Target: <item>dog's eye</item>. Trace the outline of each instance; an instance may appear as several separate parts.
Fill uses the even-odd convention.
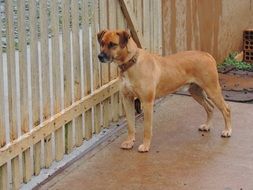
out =
[[[104,47],[105,44],[104,41],[101,41],[101,47]]]
[[[108,44],[108,48],[114,48],[118,46],[118,44],[111,42]]]

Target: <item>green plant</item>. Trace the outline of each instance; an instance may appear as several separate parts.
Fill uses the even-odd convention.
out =
[[[253,71],[253,64],[250,64],[243,61],[237,61],[235,58],[235,56],[239,53],[235,52],[231,52],[227,58],[225,58],[224,62],[218,65],[219,70],[220,69],[225,68],[231,66],[232,66],[236,69],[238,70],[249,71]]]

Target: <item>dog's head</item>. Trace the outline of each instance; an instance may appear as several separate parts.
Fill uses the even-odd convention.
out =
[[[130,37],[130,34],[128,33],[129,32],[124,30],[112,31],[107,30],[103,30],[97,34],[97,38],[100,45],[100,53],[98,56],[99,60],[103,63],[110,63],[113,61],[123,62],[125,58],[127,55],[127,45],[129,41]]]

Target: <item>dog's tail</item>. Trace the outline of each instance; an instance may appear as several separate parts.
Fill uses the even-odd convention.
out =
[[[142,112],[141,105],[141,103],[139,99],[138,98],[134,100],[136,101],[134,101],[136,113],[139,114]]]

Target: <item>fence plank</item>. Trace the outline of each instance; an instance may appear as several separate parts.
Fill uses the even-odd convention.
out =
[[[71,1],[71,5],[72,23],[72,36],[73,58],[74,80],[74,101],[80,100],[81,96],[81,72],[80,53],[79,33],[79,10],[78,1]],[[75,119],[75,144],[76,146],[80,146],[81,145],[83,141],[82,134],[82,114]]]
[[[80,100],[75,102],[70,106],[66,108],[59,113],[50,118],[37,126],[28,133],[22,136],[6,146],[0,149],[0,153],[3,155],[0,158],[0,167],[7,162],[7,161],[16,156],[21,152],[26,149],[33,144],[35,144],[45,137],[73,119],[75,117],[86,111],[91,109],[95,105],[109,97],[119,91],[119,81],[120,80],[116,79],[111,81],[107,84],[94,91],[93,93],[84,97]]]
[[[143,8],[142,3],[143,5],[143,0],[138,0],[137,3],[136,8],[137,12],[137,16],[136,18],[137,24],[139,27],[140,32],[139,30],[138,32],[143,35],[143,24],[142,20],[143,16]]]
[[[107,22],[108,24],[107,13],[107,2],[104,0],[100,0],[99,3],[99,14],[100,20],[99,27],[100,25],[100,30],[107,29],[108,27]],[[102,102],[103,126],[104,128],[108,128],[109,126],[109,115],[110,111],[109,106],[110,100],[109,98]],[[109,82],[109,78],[110,78],[109,74],[110,67],[109,69],[109,64],[101,64],[101,84],[104,85]]]
[[[1,114],[0,121],[0,148],[4,146],[6,143],[6,132],[4,124],[5,113],[4,108],[5,103],[4,98],[4,84],[3,66],[2,49],[2,40],[0,40],[0,116]],[[0,21],[0,39],[2,39],[2,21]]]
[[[19,36],[18,34],[19,40],[18,39],[19,45],[18,43],[19,51],[19,65],[20,85],[20,107],[21,129],[22,134],[26,134],[29,130],[29,114],[28,109],[29,111],[28,104],[28,88],[27,57],[27,45],[26,38],[25,19],[25,0],[16,1],[19,8],[18,11],[18,30]],[[23,163],[23,180],[26,184],[31,178],[32,174],[31,157],[30,152],[30,148],[29,148],[22,153]]]
[[[150,15],[151,17],[150,12],[150,6],[149,2],[145,3],[143,5],[143,12],[144,10],[143,15],[146,17],[142,19],[144,20],[143,21],[144,25],[143,24],[144,30],[144,44],[143,44],[145,48],[145,49],[150,50]]]
[[[32,0],[29,0],[29,8],[30,16],[29,14],[30,24],[30,52],[31,72],[31,81],[32,89],[31,87],[32,103],[32,123],[33,127],[37,126],[40,122],[40,107],[39,102],[40,98],[39,87],[39,72],[38,51],[38,35],[37,30],[38,32],[37,24],[38,20],[37,19],[36,9],[37,9],[36,1]],[[34,163],[34,174],[37,175],[40,173],[41,165],[41,141],[38,142],[38,143],[34,145],[34,149],[33,153],[34,159],[33,157]]]
[[[8,181],[7,168],[7,164],[3,164],[5,165],[0,166],[0,189],[3,190],[7,190],[8,188]]]
[[[157,28],[158,32],[157,30],[158,36],[157,34],[158,41],[157,39],[158,43],[158,53],[161,54],[162,54],[163,50],[162,43],[163,38],[162,27],[162,10],[161,12],[162,8],[162,4],[161,0],[159,0],[158,3],[157,8],[158,6],[158,10],[157,10],[159,14],[157,15],[158,29]]]
[[[109,26],[108,24],[109,29],[114,30],[115,30],[117,26],[116,25],[117,20],[116,19],[116,6],[117,0],[108,0],[108,6],[109,4],[108,10],[109,22]],[[116,64],[112,63],[110,65],[110,80],[114,79],[118,76],[117,73],[117,68]]]
[[[85,93],[83,94],[87,95],[91,93],[91,84],[90,57],[90,49],[89,44],[88,42],[90,41],[89,36],[89,26],[90,28],[89,19],[89,5],[88,1],[83,1],[82,9],[83,15],[82,14],[83,21],[82,19],[83,33],[83,43],[83,65],[85,76],[85,85],[84,89]],[[85,112],[85,126],[84,135],[85,139],[90,139],[92,135],[92,110],[90,109]]]
[[[126,25],[123,13],[120,6],[119,1],[117,4],[117,28],[122,29],[126,29]],[[123,107],[122,96],[119,91],[118,96],[118,105],[119,103],[118,107],[119,105],[118,112],[118,116],[120,116],[120,117],[124,115]],[[139,11],[137,6],[136,11]],[[137,1],[136,3],[140,2],[141,1]]]
[[[158,46],[159,42],[158,37],[159,33],[158,35],[159,19],[159,12],[158,8],[159,2],[161,0],[159,0],[155,3],[153,3],[153,11],[155,15],[153,19],[153,40],[154,40],[153,44],[153,48],[154,52],[158,53],[158,48],[159,50]]]
[[[149,1],[149,5],[150,7],[149,12],[150,14],[148,15],[154,15],[154,16],[150,16],[149,20],[150,24],[150,30],[149,28],[150,34],[149,40],[150,42],[150,48],[149,48],[152,53],[154,52],[154,40],[155,42],[154,37],[154,17],[155,17],[154,12],[154,1],[150,0]]]
[[[113,122],[117,122],[119,119],[119,92],[117,92],[113,95],[112,95],[111,99],[112,105],[112,120]]]
[[[92,54],[93,72],[93,82],[94,90],[99,88],[101,84],[100,85],[99,70],[99,62],[97,58],[98,52],[97,39],[98,25],[99,18],[98,15],[98,0],[94,0],[92,6],[93,15],[91,28],[92,32]],[[99,133],[101,129],[100,117],[101,112],[100,103],[94,106],[94,127],[95,133]]]
[[[108,0],[109,8],[108,6],[109,20],[109,29],[115,30],[117,26],[116,24],[117,22],[116,17],[117,12],[115,11],[116,9],[116,3],[119,3],[115,0]],[[118,110],[119,108],[118,103],[119,97],[117,92],[116,94],[112,95],[111,100],[111,105],[112,111],[110,116],[110,120],[113,121],[117,121],[118,119]],[[118,68],[116,64],[115,63],[111,63],[110,66],[110,80],[117,78],[118,74]]]
[[[17,92],[16,75],[15,54],[14,30],[13,8],[13,2],[11,1],[6,1],[6,20],[7,26],[6,30],[7,34],[6,36],[7,40],[7,51],[8,73],[8,84],[9,106],[9,113],[10,133],[10,137],[11,141],[15,140],[18,136],[17,119]],[[19,160],[18,156],[11,160],[12,180],[12,188],[17,190],[20,186],[20,181],[19,164]]]
[[[12,1],[8,1],[7,3],[6,1],[6,20],[7,26],[6,30],[7,36],[6,34],[7,42],[7,51],[6,49],[7,55],[7,59],[8,65],[7,63],[8,71],[8,85],[9,105],[9,111],[10,133],[10,137],[12,141],[18,137],[17,128],[17,115],[16,110],[17,110],[16,106],[17,102],[16,97],[17,93],[16,88],[16,75],[15,70],[16,72],[15,57],[15,51],[14,32],[13,7],[13,3]]]
[[[20,175],[19,160],[18,155],[17,157],[12,159],[11,162],[12,179],[12,189],[16,189],[15,190],[20,188]]]
[[[61,76],[59,47],[59,18],[58,13],[59,15],[58,6],[58,0],[52,0],[51,3],[51,30],[52,50],[52,67],[53,95],[53,103],[54,101],[53,108],[53,112],[58,114],[61,110]],[[63,126],[56,130],[55,133],[55,157],[56,161],[60,161],[63,157],[64,153],[64,147],[63,130]]]
[[[43,116],[42,121],[47,119],[50,115],[50,81],[49,76],[50,72],[49,67],[49,60],[48,39],[48,26],[47,1],[40,1],[40,33],[41,53],[41,65],[42,93],[42,106],[43,110],[42,112]],[[45,168],[49,168],[51,164],[53,159],[52,156],[52,136],[51,134],[45,138],[44,140],[44,144],[45,150],[44,148]]]
[[[6,145],[6,136],[5,132],[6,132],[4,124],[5,113],[4,108],[5,101],[4,100],[4,95],[3,72],[3,68],[2,49],[2,40],[0,40],[0,116],[1,114],[0,121],[0,148]],[[8,186],[7,187],[8,180],[7,167],[7,163],[6,163],[2,166],[0,166],[0,189],[3,190],[7,190]],[[0,21],[0,39],[2,39],[2,21]]]
[[[63,0],[62,3],[62,8],[63,16],[62,20],[63,34],[63,42],[64,40],[63,47],[63,58],[64,78],[64,106],[65,108],[71,105],[72,104],[71,85],[71,64],[70,45],[70,17],[69,12],[70,4],[69,0]],[[73,146],[73,138],[72,140],[73,134],[72,130],[73,124],[72,126],[72,121],[71,121],[65,125],[65,152],[69,154],[72,150]]]

